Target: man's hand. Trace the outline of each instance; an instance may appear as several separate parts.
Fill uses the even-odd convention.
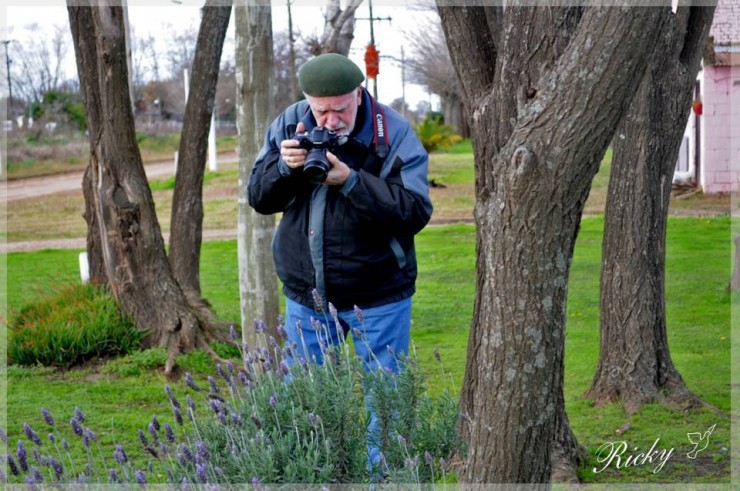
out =
[[[327,151],[326,153],[327,159],[332,165],[332,169],[327,173],[327,177],[324,184],[329,185],[343,185],[349,177],[351,170],[346,164],[341,161],[331,152]]]
[[[293,169],[297,169],[304,166],[307,153],[307,150],[302,148],[298,148],[299,142],[294,139],[289,140],[283,140],[281,143],[281,149],[280,153],[282,158],[289,167]],[[299,122],[296,127],[296,133],[303,133],[305,130],[305,125],[301,122]]]

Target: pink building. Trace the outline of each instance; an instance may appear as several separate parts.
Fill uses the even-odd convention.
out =
[[[706,194],[740,191],[740,0],[719,0],[710,34],[711,47],[705,56],[704,65],[697,78],[694,109],[691,114],[680,153],[674,181],[693,182],[698,184]]]

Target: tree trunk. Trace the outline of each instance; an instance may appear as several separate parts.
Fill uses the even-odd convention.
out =
[[[666,227],[672,180],[683,134],[688,119],[696,76],[715,7],[680,7],[676,15],[671,16],[655,48],[654,62],[643,78],[639,91],[617,132],[606,206],[601,279],[601,341],[599,362],[593,382],[585,396],[599,404],[620,401],[630,415],[647,402],[662,401],[683,407],[700,405],[701,401],[689,391],[671,360],[667,340],[664,292]]]
[[[362,2],[362,0],[348,0],[344,10],[341,9],[340,0],[328,0],[324,16],[325,21],[323,34],[320,39],[315,39],[309,42],[309,49],[313,55],[318,55],[324,53],[337,53],[348,56],[351,44],[354,38],[354,34],[355,12]]]
[[[82,6],[76,1],[74,6],[67,4],[81,85],[85,99],[86,116],[92,120],[99,110],[99,126],[90,130],[91,148],[90,178],[95,211],[106,275],[112,292],[124,311],[131,316],[137,326],[148,331],[144,346],[162,346],[168,349],[167,373],[172,371],[176,355],[198,346],[210,351],[207,342],[209,337],[173,276],[165,253],[163,241],[135,136],[133,116],[129,100],[123,10],[108,3],[88,3]]]
[[[498,47],[491,33],[481,34],[487,24],[485,13],[477,8],[454,7],[440,10],[451,53],[472,114],[471,122],[476,162],[477,290],[461,399],[470,447],[464,471],[458,478],[467,483],[495,483],[546,482],[551,479],[554,444],[568,420],[561,417],[566,303],[569,269],[582,210],[600,160],[637,89],[666,9],[603,8],[575,9],[507,7],[501,24],[506,34]],[[491,61],[495,59],[495,71],[491,77]]]
[[[735,247],[735,252],[733,273],[729,284],[728,289],[732,291],[740,291],[740,236],[735,236],[733,240]]]
[[[231,12],[231,2],[226,3],[221,0],[208,0],[202,10],[202,15],[191,73],[189,95],[186,105],[183,128],[180,141],[171,216],[170,245],[169,261],[175,278],[192,305],[202,307],[204,313],[208,312],[207,305],[201,297],[200,280],[200,259],[202,239],[203,215],[202,192],[209,134],[212,118],[222,50]]]
[[[275,215],[259,215],[248,205],[247,192],[247,183],[271,120],[274,116],[272,90],[274,86],[273,65],[272,20],[270,3],[252,3],[236,7],[236,17],[237,116],[239,163],[238,244],[240,299],[243,340],[253,346],[256,340],[256,333],[251,328],[254,321],[264,320],[272,332],[276,332],[276,320],[279,314],[277,277],[273,260],[271,244],[275,228]]]

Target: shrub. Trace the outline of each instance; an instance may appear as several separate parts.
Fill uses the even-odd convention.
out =
[[[8,358],[10,363],[25,365],[37,364],[67,368],[92,359],[129,353],[139,348],[143,335],[121,311],[112,296],[101,288],[91,285],[77,285],[71,284],[59,288],[56,292],[34,304],[24,307],[9,326]]]
[[[370,478],[367,465],[367,404],[375,410],[379,421],[376,443],[384,455],[372,475],[386,482],[433,482],[446,480],[447,461],[454,455],[464,453],[463,444],[456,431],[459,418],[457,404],[448,394],[434,400],[425,392],[423,372],[413,356],[398,360],[403,367],[399,374],[380,371],[366,372],[346,342],[325,350],[325,364],[319,365],[296,356],[298,345],[280,347],[273,338],[266,343],[261,330],[262,345],[250,350],[245,346],[241,367],[229,362],[217,365],[217,374],[197,381],[188,373],[185,377],[185,400],[169,386],[164,387],[173,412],[169,422],[153,417],[146,429],[139,430],[139,439],[147,452],[157,459],[143,469],[137,469],[120,444],[112,452],[113,460],[97,452],[88,451],[84,469],[63,468],[63,462],[71,462],[58,448],[43,447],[37,434],[26,423],[24,431],[42,472],[29,465],[22,468],[20,460],[30,454],[24,441],[18,441],[18,452],[6,454],[11,482],[48,485],[103,482],[147,483],[164,480],[175,485],[221,485],[223,489],[242,489],[244,484],[251,483],[255,489],[265,489],[261,483],[339,483],[368,482]],[[49,441],[78,441],[89,450],[96,440],[95,433],[86,426],[84,414],[76,408],[67,430],[54,426],[53,417],[44,412],[44,418],[53,428]],[[295,356],[291,365],[279,357]]]
[[[444,124],[441,117],[429,115],[420,123],[413,127],[426,151],[431,152],[440,149],[448,149],[454,144],[462,140],[461,136],[454,133],[454,127]]]

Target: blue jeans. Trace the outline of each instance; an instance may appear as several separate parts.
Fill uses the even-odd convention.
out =
[[[338,311],[339,327],[331,316],[287,299],[285,325],[290,345],[295,342],[298,347],[296,354],[323,364],[321,342],[329,346],[338,344],[340,338],[338,327],[342,329],[342,334],[346,339],[348,332],[355,336],[356,328],[361,333],[362,339],[354,339],[355,353],[364,361],[366,370],[390,368],[393,372],[398,373],[397,356],[408,353],[412,303],[410,297],[404,300],[362,310],[363,322],[359,320],[353,310]],[[368,464],[370,471],[380,460],[380,449],[372,442],[377,440],[378,428],[376,415],[370,410],[370,421],[368,425]],[[311,317],[326,326],[317,332],[311,325]],[[296,328],[297,321],[301,321],[302,341]]]

